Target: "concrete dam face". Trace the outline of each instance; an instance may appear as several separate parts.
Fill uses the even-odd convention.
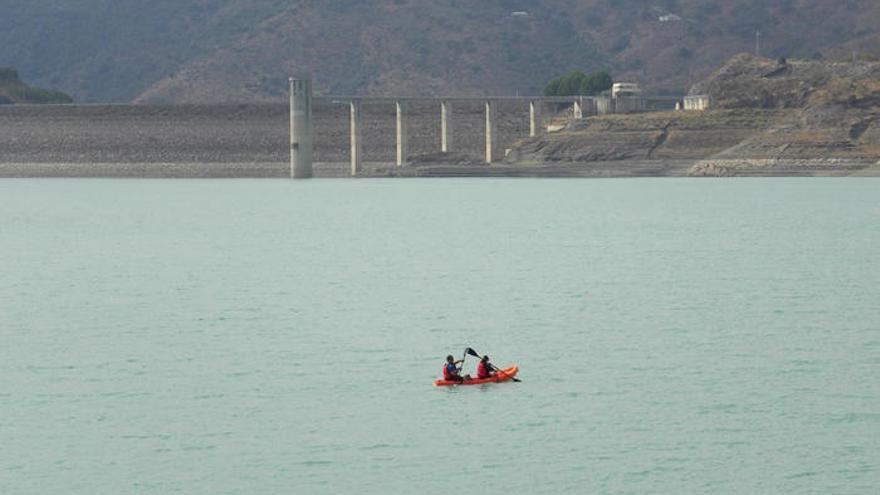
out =
[[[314,161],[319,162],[345,162],[349,161],[350,117],[349,105],[316,100],[314,104]],[[397,112],[395,102],[385,103],[361,103],[360,107],[362,154],[362,162],[392,163],[396,162]],[[472,156],[476,160],[483,160],[485,152],[485,104],[480,101],[451,103],[448,135],[447,152]],[[441,110],[439,102],[411,101],[406,103],[407,133],[408,158],[441,152]],[[497,148],[502,151],[517,140],[529,136],[530,127],[528,102],[497,102],[495,111]]]
[[[289,107],[287,103],[269,104],[249,104],[144,106],[140,105],[87,105],[11,106],[0,108],[0,123],[3,127],[0,144],[5,162],[23,163],[120,164],[180,164],[201,163],[270,164],[281,173],[289,168],[290,155],[289,132]],[[321,167],[350,167],[350,110],[347,101],[341,105],[315,98],[312,110],[313,161]],[[362,160],[366,163],[396,164],[396,108],[394,102],[377,104],[367,103],[361,105]],[[484,156],[485,109],[481,102],[454,102],[449,137],[449,152],[467,155],[479,164]],[[428,102],[407,102],[408,158],[441,152],[440,105]],[[501,150],[529,133],[528,102],[502,103],[496,109],[499,146]]]

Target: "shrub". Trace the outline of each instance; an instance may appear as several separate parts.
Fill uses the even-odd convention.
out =
[[[17,70],[13,68],[9,67],[0,67],[0,82],[19,82],[19,76]]]

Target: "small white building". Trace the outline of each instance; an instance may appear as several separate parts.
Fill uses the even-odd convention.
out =
[[[711,99],[709,95],[690,95],[684,97],[683,104],[685,111],[699,111],[708,110],[711,106]]]

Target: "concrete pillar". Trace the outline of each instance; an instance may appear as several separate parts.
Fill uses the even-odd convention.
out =
[[[451,147],[452,129],[452,107],[451,102],[445,101],[441,101],[441,152],[448,153]]]
[[[573,106],[573,119],[578,120],[583,119],[582,102],[580,99],[574,101]]]
[[[535,100],[529,101],[529,107],[530,127],[529,136],[534,137],[538,135],[543,125],[541,113],[543,103]]]
[[[608,114],[613,113],[612,100],[608,97],[600,96],[598,97],[594,97],[593,101],[595,106],[595,110],[597,115],[604,115]]]
[[[485,160],[487,164],[493,163],[494,155],[494,150],[497,143],[496,103],[488,99],[485,103]]]
[[[311,80],[289,78],[290,113],[289,132],[290,158],[290,178],[308,178],[313,176],[313,151],[312,128],[312,97]]]
[[[362,151],[361,128],[360,101],[353,99],[350,103],[350,149],[351,171],[351,175],[357,175],[361,168]]]
[[[396,101],[396,162],[397,166],[401,166],[406,163],[408,154],[408,124],[406,102],[400,101]]]

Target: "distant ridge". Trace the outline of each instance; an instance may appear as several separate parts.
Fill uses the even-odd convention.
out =
[[[459,0],[181,0],[83,0],[51,3],[20,0],[0,0],[0,64],[18,67],[27,79],[41,86],[63,89],[80,101],[191,102],[276,101],[282,96],[288,74],[311,72],[319,91],[352,94],[538,94],[550,78],[571,71],[609,70],[617,80],[634,81],[657,93],[680,93],[736,53],[757,51],[769,58],[867,58],[880,56],[880,3],[875,0],[665,0],[651,3],[635,0],[485,0],[478,2]]]

